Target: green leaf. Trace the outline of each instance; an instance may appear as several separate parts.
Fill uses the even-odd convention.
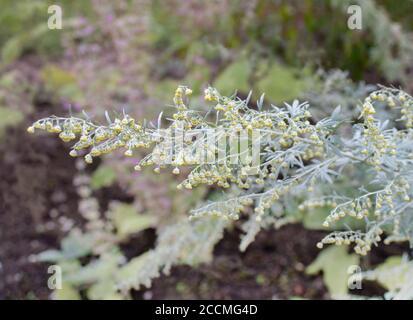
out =
[[[65,259],[58,262],[58,265],[61,266],[63,275],[73,273],[79,271],[82,267],[82,266],[79,260],[75,259],[66,259],[65,257]]]
[[[91,188],[95,190],[103,187],[107,187],[113,184],[116,179],[116,173],[114,169],[108,166],[102,165],[98,167],[98,168],[93,174],[91,178]]]
[[[126,282],[131,281],[136,277],[136,275],[148,262],[149,261],[154,258],[153,255],[153,251],[146,251],[146,252],[138,256],[133,258],[127,263],[120,268],[119,271],[116,276],[118,283],[122,283]]]
[[[23,120],[23,113],[17,110],[14,110],[10,108],[0,107],[0,134],[6,127],[15,125],[19,123],[19,122]]]
[[[412,265],[406,264],[408,263],[403,263],[403,258],[400,256],[393,256],[387,258],[384,263],[380,264],[374,271],[374,273],[378,274],[377,281],[391,292],[400,288],[407,282],[410,277],[411,272],[413,272]]]
[[[182,82],[182,81],[177,80],[173,79],[166,79],[162,81],[161,81],[155,86],[149,82],[145,84],[147,86],[146,90],[152,93],[150,94],[161,101],[170,101],[171,96],[172,96],[176,89]]]
[[[15,36],[10,39],[5,43],[1,52],[2,60],[2,64],[6,65],[12,62],[18,58],[21,54],[23,50],[24,47],[22,41],[22,37]]]
[[[129,204],[117,203],[111,213],[111,218],[113,223],[116,228],[118,235],[122,237],[125,237],[129,235],[146,229],[155,225],[156,219],[154,216],[140,214],[136,212],[136,208]]]
[[[65,272],[64,277],[65,281],[73,285],[81,285],[90,284],[94,283],[103,279],[110,279],[115,273],[123,259],[123,257],[117,250],[110,252],[106,253],[88,264],[77,270],[73,270],[72,272]]]
[[[339,297],[347,294],[348,290],[348,280],[349,276],[348,272],[348,268],[353,265],[358,265],[359,261],[359,257],[356,254],[347,254],[347,248],[343,246],[331,246],[320,252],[320,253],[314,262],[306,268],[306,273],[310,275],[314,275],[322,271],[324,281],[331,295]]]
[[[64,256],[61,251],[56,250],[52,249],[53,250],[47,250],[42,252],[37,255],[36,256],[36,260],[40,262],[57,262],[63,259],[64,257]]]
[[[103,279],[99,281],[90,286],[90,287],[87,291],[87,295],[88,299],[93,300],[122,300],[123,296],[117,292],[117,289],[116,284],[113,279]]]
[[[299,78],[295,74],[295,70],[289,67],[273,62],[268,72],[264,78],[258,81],[256,88],[259,93],[266,93],[266,98],[273,102],[277,103],[294,99],[301,94],[305,87],[305,81]]]
[[[236,90],[248,93],[250,89],[248,84],[248,80],[250,75],[251,70],[250,65],[247,58],[242,57],[231,64],[222,72],[214,82],[214,86],[224,95],[232,95],[235,89]]]
[[[76,83],[76,79],[75,75],[63,69],[56,65],[52,64],[48,64],[42,69],[41,74],[42,79],[46,85],[56,90],[58,90],[68,85],[72,85]]]
[[[81,300],[81,297],[78,291],[71,285],[67,283],[63,282],[62,284],[62,288],[54,291],[52,297],[55,300]]]
[[[66,259],[79,258],[87,255],[91,253],[95,243],[92,235],[86,234],[80,234],[72,232],[67,237],[63,239],[61,245],[63,254]]]
[[[57,96],[62,97],[69,99],[78,103],[83,103],[84,99],[84,95],[77,82],[76,76],[72,73],[56,65],[52,64],[47,64],[41,71],[41,77],[47,88],[55,93]]]

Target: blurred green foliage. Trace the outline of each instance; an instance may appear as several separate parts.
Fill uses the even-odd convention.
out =
[[[116,173],[114,169],[109,166],[105,165],[100,165],[94,172],[91,178],[91,188],[97,190],[95,189],[99,189],[103,187],[107,187],[113,184],[116,179]]]
[[[20,57],[23,53],[28,52],[50,57],[55,57],[62,53],[61,40],[65,27],[70,26],[70,18],[76,15],[92,15],[91,3],[88,1],[74,1],[62,0],[58,1],[48,0],[22,0],[18,1],[8,0],[0,0],[0,26],[1,24],[0,35],[1,61],[4,66]],[[48,16],[47,7],[54,4],[62,6],[64,26],[62,30],[49,30],[47,26]]]
[[[314,275],[322,271],[323,275],[324,281],[331,295],[337,298],[342,298],[348,293],[348,281],[350,274],[348,269],[352,266],[357,266],[359,263],[359,256],[347,253],[347,247],[332,246],[325,249],[320,253],[315,261],[306,268],[306,273],[310,275]]]
[[[22,121],[24,116],[20,111],[0,106],[0,138],[2,135],[3,131],[6,127],[15,125]]]
[[[45,64],[45,65],[40,72],[40,76],[47,90],[52,93],[57,97],[66,99],[69,101],[75,101],[78,103],[82,103],[84,100],[83,94],[78,84],[77,80],[76,75],[67,70],[65,70],[57,65],[53,64]]]
[[[116,229],[117,233],[120,237],[127,237],[127,236],[155,226],[156,220],[157,220],[155,216],[146,214],[145,215],[139,214],[141,215],[136,214],[136,208],[131,205],[120,203],[115,208],[111,213],[111,217],[113,224]]]

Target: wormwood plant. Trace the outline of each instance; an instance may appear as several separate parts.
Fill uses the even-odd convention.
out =
[[[205,90],[204,97],[212,106],[206,114],[187,106],[192,92],[187,86],[179,86],[173,98],[175,111],[167,128],[161,128],[162,118],[160,113],[157,125],[138,121],[126,114],[112,121],[107,114],[108,125],[99,125],[86,118],[53,116],[36,121],[28,130],[32,134],[37,128],[55,133],[64,141],[77,140],[69,154],[74,157],[83,156],[88,164],[96,157],[122,148],[129,158],[137,148],[151,148],[147,155],[136,164],[136,171],[151,165],[156,173],[169,169],[178,175],[182,166],[191,168],[187,178],[179,184],[178,188],[192,189],[202,184],[215,185],[228,190],[219,200],[210,202],[190,212],[191,221],[177,228],[169,227],[160,238],[157,248],[145,254],[145,264],[140,259],[139,264],[146,271],[118,285],[128,288],[150,283],[150,279],[157,276],[159,268],[169,267],[179,259],[189,262],[194,248],[200,250],[210,248],[220,239],[223,230],[233,220],[246,219],[242,227],[245,233],[239,247],[244,251],[262,227],[282,225],[292,220],[288,212],[299,211],[307,212],[316,208],[328,209],[323,226],[330,230],[340,220],[348,216],[360,221],[359,230],[337,230],[320,240],[317,246],[321,249],[325,244],[348,245],[352,244],[356,253],[364,255],[381,241],[413,241],[412,189],[410,185],[413,172],[413,97],[399,89],[382,87],[368,95],[359,106],[359,115],[354,118],[343,117],[339,106],[329,116],[316,122],[312,116],[309,103],[296,101],[283,107],[271,106],[264,108],[264,95],[257,102],[256,108],[250,103],[251,94],[244,100],[234,96],[223,96],[212,86]],[[250,137],[258,131],[259,139],[247,140],[247,156],[241,148],[242,141],[228,154],[228,146],[220,147],[219,141],[230,141],[246,132]],[[173,231],[188,227],[192,232],[183,232],[190,237],[180,239]],[[175,141],[177,136],[182,136],[181,144]],[[171,243],[176,242],[175,250],[170,250]]]

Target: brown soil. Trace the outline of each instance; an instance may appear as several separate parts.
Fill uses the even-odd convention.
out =
[[[30,255],[48,249],[58,247],[59,241],[63,235],[59,227],[62,217],[70,218],[79,224],[81,220],[77,212],[77,195],[72,184],[72,177],[75,169],[73,160],[67,157],[67,151],[62,143],[53,137],[44,136],[40,139],[26,134],[25,127],[29,124],[29,120],[16,128],[8,129],[0,143],[0,299],[8,299],[47,298],[50,292],[47,288],[47,267],[39,264],[34,264],[29,261]],[[38,112],[41,117],[43,112]]]
[[[142,291],[138,297],[143,298],[166,299],[283,299],[295,296],[314,299],[328,298],[321,276],[314,277],[306,275],[304,270],[319,253],[315,245],[324,234],[321,232],[305,230],[301,225],[290,225],[277,230],[262,231],[246,251],[242,253],[238,250],[240,232],[234,231],[226,234],[215,250],[214,259],[209,265],[202,265],[195,269],[190,267],[180,267],[174,268],[170,276],[164,276],[154,281],[152,288],[146,291]]]

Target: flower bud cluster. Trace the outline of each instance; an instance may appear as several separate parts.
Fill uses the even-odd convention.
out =
[[[74,157],[81,155],[83,150],[90,150],[84,156],[85,162],[89,163],[93,163],[93,157],[95,157],[112,152],[117,149],[122,147],[126,148],[125,156],[133,156],[133,149],[141,147],[149,147],[151,143],[151,137],[146,134],[144,129],[140,124],[136,124],[134,119],[127,115],[122,119],[116,118],[113,123],[106,126],[98,126],[89,121],[73,117],[67,118],[62,118],[53,116],[36,121],[32,126],[28,128],[28,132],[34,132],[34,129],[40,129],[55,133],[59,133],[59,137],[65,142],[71,141],[78,137],[78,142],[75,143],[69,154]]]
[[[232,198],[227,200],[214,202],[202,207],[197,209],[191,210],[190,215],[191,219],[199,218],[207,216],[213,216],[220,217],[224,219],[238,220],[241,212],[246,210],[248,206],[252,205],[254,203],[253,196],[244,196],[237,198]]]
[[[309,210],[318,208],[322,208],[327,207],[336,208],[338,204],[337,203],[335,200],[329,199],[312,199],[305,201],[298,206],[298,208],[301,212]]]
[[[366,163],[373,166],[380,171],[384,156],[397,157],[397,146],[392,138],[384,135],[380,126],[380,122],[373,117],[376,113],[375,104],[381,104],[387,106],[391,109],[400,109],[402,116],[400,120],[404,121],[407,128],[411,128],[413,125],[413,98],[406,93],[400,90],[389,88],[384,88],[371,93],[364,101],[362,107],[361,116],[364,125],[363,134],[364,137],[363,146],[361,153],[365,158]]]
[[[413,128],[413,97],[406,93],[401,90],[392,88],[381,88],[383,89],[371,93],[368,99],[371,101],[376,101],[386,105],[387,106],[392,109],[399,109],[402,116],[400,119],[404,121],[407,128]]]
[[[381,241],[381,235],[383,234],[383,230],[379,227],[377,227],[365,234],[363,233],[352,231],[338,232],[334,232],[328,235],[319,242],[318,241],[317,246],[320,250],[326,244],[333,244],[338,246],[342,245],[346,245],[355,244],[354,249],[356,253],[361,255],[365,255],[371,250],[372,246],[376,244]]]

